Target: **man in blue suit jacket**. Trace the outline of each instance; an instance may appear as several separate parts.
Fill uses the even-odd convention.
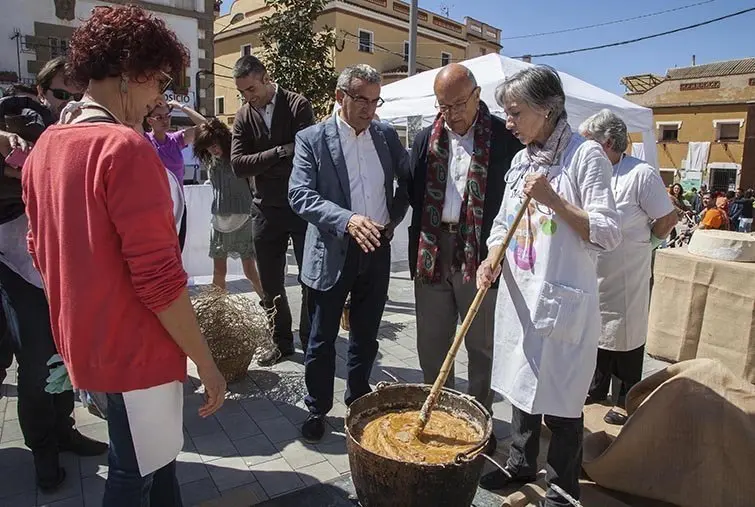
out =
[[[341,109],[329,119],[299,132],[296,137],[294,162],[289,184],[289,201],[293,211],[309,223],[306,233],[304,258],[300,278],[310,289],[309,312],[312,325],[305,362],[305,377],[308,393],[305,399],[310,415],[301,428],[305,440],[319,441],[324,433],[324,417],[332,409],[335,371],[335,341],[339,331],[341,313],[347,297],[351,293],[350,332],[347,387],[344,400],[347,405],[370,391],[369,378],[378,349],[377,336],[386,300],[390,274],[390,242],[395,226],[401,222],[408,208],[409,157],[393,128],[373,120],[376,109],[382,102],[380,95],[380,73],[366,65],[356,65],[345,69],[338,78],[336,97]],[[394,191],[394,179],[399,181]]]

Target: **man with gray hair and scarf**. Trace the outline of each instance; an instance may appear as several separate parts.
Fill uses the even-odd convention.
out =
[[[677,222],[677,216],[659,173],[647,163],[625,154],[628,144],[627,126],[619,117],[607,108],[585,120],[579,130],[582,135],[599,143],[613,165],[612,190],[620,218],[622,241],[614,251],[598,253],[599,298],[602,324],[596,367],[587,402],[594,403],[606,400],[612,375],[616,375],[621,383],[617,404],[623,410],[628,390],[641,379],[648,318],[652,250],[660,244]],[[623,425],[627,415],[614,408],[609,411],[604,418],[607,423]]]
[[[401,222],[408,208],[407,184],[409,176],[409,157],[393,127],[374,120],[375,111],[382,103],[380,73],[368,65],[361,64],[345,68],[337,81],[336,97],[340,110],[323,122],[299,132],[296,137],[295,152],[288,193],[291,208],[308,223],[300,281],[309,287],[309,312],[312,325],[305,362],[305,378],[308,394],[305,401],[310,414],[301,429],[304,440],[319,441],[324,433],[324,418],[333,406],[336,352],[334,346],[346,297],[351,293],[349,344],[347,366],[347,387],[344,397],[345,405],[370,392],[369,378],[378,349],[377,335],[386,300],[390,276],[391,258],[390,242],[395,226]],[[399,181],[394,191],[394,179]]]

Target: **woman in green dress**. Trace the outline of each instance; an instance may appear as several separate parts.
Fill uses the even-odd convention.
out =
[[[196,127],[194,146],[194,154],[208,169],[209,177],[213,190],[211,230],[209,256],[214,260],[213,284],[224,291],[226,287],[227,263],[228,257],[241,259],[244,272],[258,296],[262,297],[262,289],[256,265],[252,237],[252,223],[251,216],[252,196],[247,180],[236,177],[232,170],[230,162],[231,132],[225,124],[215,118]]]

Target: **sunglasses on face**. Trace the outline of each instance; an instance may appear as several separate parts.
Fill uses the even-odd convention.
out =
[[[161,75],[157,77],[158,84],[160,89],[160,93],[165,93],[171,85],[173,80],[171,76],[164,72],[163,71],[159,71]]]
[[[69,100],[80,101],[84,95],[81,93],[71,93],[66,90],[62,89],[51,88],[49,90],[53,95],[56,99],[64,101],[71,101]]]

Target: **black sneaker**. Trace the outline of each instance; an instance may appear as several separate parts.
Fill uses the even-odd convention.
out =
[[[82,434],[77,430],[73,429],[68,434],[59,437],[59,450],[62,452],[71,452],[79,456],[98,456],[107,452],[109,448],[107,443],[97,441]]]
[[[480,481],[480,488],[491,491],[506,489],[510,485],[521,485],[533,482],[537,479],[536,475],[521,475],[507,466],[503,467],[505,471],[498,469],[483,476]]]
[[[325,425],[323,417],[312,414],[311,413],[303,424],[301,430],[302,435],[305,441],[312,443],[318,442],[323,438],[325,431]]]

